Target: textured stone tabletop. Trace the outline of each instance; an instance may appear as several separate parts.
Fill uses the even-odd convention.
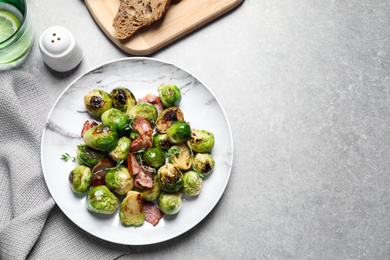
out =
[[[276,0],[246,0],[234,10],[150,56],[171,62],[189,71],[201,79],[214,93],[224,108],[231,125],[234,141],[234,160],[231,178],[223,196],[212,212],[197,226],[181,236],[160,244],[144,246],[129,246],[129,255],[120,259],[389,259],[390,227],[390,28],[390,1],[384,0],[359,1],[317,0],[284,1]],[[111,43],[96,24],[82,0],[28,0],[36,37],[33,49],[22,69],[37,75],[50,92],[52,104],[68,84],[90,69],[108,61],[129,56]],[[55,73],[43,64],[36,41],[43,30],[55,25],[64,26],[72,32],[84,52],[84,59],[76,69],[67,73]]]

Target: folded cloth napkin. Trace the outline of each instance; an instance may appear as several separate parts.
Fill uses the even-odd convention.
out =
[[[114,259],[128,251],[129,247],[104,241],[89,234],[79,228],[64,215],[52,199],[45,183],[40,162],[40,145],[42,133],[50,107],[49,99],[44,87],[37,80],[34,76],[26,72],[17,70],[0,72],[0,229],[0,260],[13,259]]]

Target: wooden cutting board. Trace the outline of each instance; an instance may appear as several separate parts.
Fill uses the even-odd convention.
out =
[[[200,27],[238,6],[244,0],[186,0],[176,1],[172,0],[172,4],[162,21],[158,21],[146,28],[139,31],[128,40],[122,41],[117,39],[115,31],[112,25],[115,16],[119,8],[120,0],[84,0],[90,12],[99,26],[110,39],[119,47],[126,52],[133,55],[147,55],[152,53],[196,29]]]

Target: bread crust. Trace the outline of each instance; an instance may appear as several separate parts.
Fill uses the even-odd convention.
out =
[[[132,36],[138,30],[151,24],[156,21],[160,20],[165,14],[170,6],[171,0],[121,0],[119,8],[117,13],[113,21],[113,26],[115,29],[118,39],[124,40]]]

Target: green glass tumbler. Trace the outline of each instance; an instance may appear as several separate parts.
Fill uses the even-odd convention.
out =
[[[0,0],[0,37],[2,33],[7,36],[0,39],[0,70],[6,70],[15,68],[19,66],[23,63],[30,51],[33,42],[34,36],[31,23],[28,16],[27,0]]]

